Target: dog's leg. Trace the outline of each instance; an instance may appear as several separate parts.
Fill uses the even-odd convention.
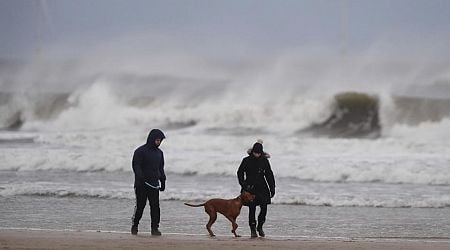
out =
[[[236,222],[236,217],[226,216],[227,219],[230,220],[231,224],[232,222],[232,231],[231,231],[234,235],[236,237],[242,237],[236,233],[236,229],[238,228],[238,224]]]
[[[212,237],[216,236],[215,235],[212,230],[211,227],[216,220],[217,218],[217,214],[215,210],[211,207],[207,206],[205,206],[205,211],[209,216],[210,217],[208,222],[206,226],[206,227],[208,231],[210,236]]]

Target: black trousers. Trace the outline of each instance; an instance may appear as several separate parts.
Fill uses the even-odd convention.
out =
[[[261,204],[260,207],[260,212],[258,216],[258,224],[262,225],[265,221],[266,220],[267,208],[267,204]],[[255,216],[256,212],[256,206],[258,205],[249,205],[249,225],[256,225],[256,220]]]
[[[132,220],[133,225],[138,225],[140,220],[142,217],[144,209],[148,199],[150,208],[151,226],[152,229],[156,229],[159,227],[160,219],[159,193],[159,189],[153,189],[145,187],[135,187],[136,203]]]

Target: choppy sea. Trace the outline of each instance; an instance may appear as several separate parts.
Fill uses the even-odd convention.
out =
[[[376,237],[449,238],[450,222],[449,147],[445,144],[428,144],[408,142],[393,138],[369,139],[330,139],[300,138],[278,135],[270,135],[265,138],[266,151],[272,155],[270,159],[276,179],[277,192],[268,211],[267,232],[272,235],[298,237]],[[74,230],[129,231],[134,206],[133,175],[130,164],[134,146],[145,140],[147,131],[125,132],[115,134],[110,131],[78,131],[69,133],[51,132],[0,132],[4,142],[0,143],[2,158],[0,174],[0,223],[3,228],[27,228],[61,230],[69,229]],[[235,173],[240,162],[257,136],[201,133],[195,128],[176,130],[166,130],[167,138],[161,147],[166,156],[167,190],[161,194],[162,219],[161,226],[162,231],[168,233],[206,234],[204,227],[208,217],[203,210],[184,206],[184,201],[197,202],[212,198],[235,198],[240,190]],[[217,233],[226,235],[230,229],[225,217],[220,217],[214,228]],[[245,206],[239,219],[241,235],[248,234],[247,221],[247,210]],[[141,223],[141,231],[148,231],[149,215],[147,207]]]
[[[183,201],[199,202],[212,198],[235,198],[240,190],[236,176],[237,169],[248,148],[258,139],[264,139],[264,150],[270,154],[270,161],[276,180],[276,195],[268,209],[267,235],[301,237],[450,238],[450,100],[441,89],[439,97],[416,90],[415,94],[388,93],[386,85],[366,87],[364,91],[351,92],[325,84],[313,91],[305,90],[309,83],[270,85],[248,76],[265,73],[233,69],[237,75],[225,72],[202,74],[194,71],[190,76],[133,70],[125,73],[116,68],[107,72],[92,70],[88,67],[70,67],[70,72],[61,64],[46,67],[38,63],[31,68],[2,69],[2,88],[0,98],[0,227],[5,228],[25,228],[59,230],[99,230],[129,232],[134,205],[133,178],[131,160],[134,149],[144,143],[150,128],[161,128],[167,136],[161,146],[166,159],[167,189],[161,195],[162,218],[161,229],[163,233],[205,234],[206,215],[202,210],[184,206]],[[229,225],[225,218],[220,217],[214,228],[218,234],[229,234]],[[238,221],[240,233],[248,235],[245,207]],[[148,231],[149,216],[148,207],[141,222],[141,231]],[[52,80],[69,82],[64,88]],[[60,86],[43,91],[43,86]]]

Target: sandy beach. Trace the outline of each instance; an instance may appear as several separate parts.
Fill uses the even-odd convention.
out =
[[[252,239],[245,235],[240,238],[236,238],[229,236],[219,236],[212,238],[205,235],[197,235],[165,234],[160,237],[154,237],[146,233],[135,236],[122,232],[64,231],[34,230],[18,229],[0,229],[0,245],[1,249],[235,249],[239,248],[252,249],[429,249],[433,250],[444,249],[450,249],[450,244],[449,240],[429,239],[346,239],[342,238],[314,239],[272,237]]]

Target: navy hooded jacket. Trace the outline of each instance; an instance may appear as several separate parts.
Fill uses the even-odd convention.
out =
[[[152,186],[157,187],[159,186],[159,181],[165,182],[166,178],[164,170],[164,156],[162,150],[161,151],[155,143],[155,139],[164,139],[165,136],[161,130],[157,129],[152,129],[149,134],[146,143],[135,150],[132,161],[132,166],[135,176],[135,181],[134,186],[137,187],[144,186],[146,182]]]

